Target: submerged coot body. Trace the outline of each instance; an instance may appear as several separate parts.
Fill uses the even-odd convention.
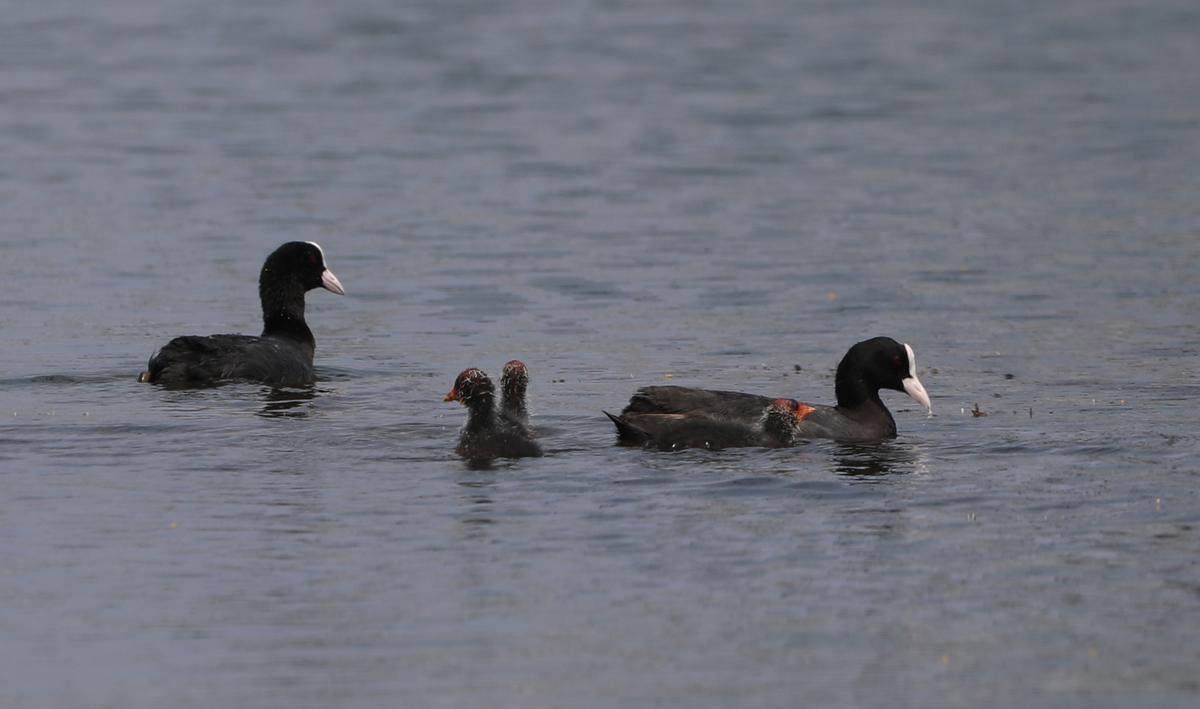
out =
[[[851,347],[838,366],[835,381],[836,406],[816,405],[796,428],[797,438],[826,438],[849,441],[867,441],[895,437],[896,429],[893,417],[879,397],[879,390],[883,388],[906,392],[916,401],[931,410],[929,398],[916,373],[915,356],[911,347],[886,337],[878,337],[858,343]],[[639,389],[633,396],[619,419],[633,426],[643,428],[661,417],[670,416],[694,422],[731,421],[750,427],[762,417],[764,409],[770,406],[773,398],[740,392],[699,389],[675,386],[652,386]]]
[[[760,447],[777,448],[794,446],[803,436],[799,435],[801,423],[814,412],[814,408],[790,399],[777,399],[770,403],[755,422],[723,417],[690,416],[683,414],[648,414],[620,417],[604,412],[615,423],[621,443],[665,450],[700,448],[714,450],[737,447]]]
[[[260,274],[259,287],[264,326],[261,336],[237,335],[185,336],[174,338],[153,356],[139,381],[175,386],[206,386],[233,380],[243,380],[283,386],[307,384],[314,380],[313,363],[315,340],[304,318],[305,292],[320,287],[339,295],[345,292],[339,280],[327,267],[321,247],[313,242],[287,242],[267,257]]]
[[[491,380],[482,370],[471,368],[460,373],[456,379],[453,387],[443,400],[461,402],[468,410],[468,419],[460,435],[460,439],[456,449],[457,454],[469,460],[487,460],[497,458],[537,457],[542,455],[542,451],[525,425],[509,418],[497,410],[495,399],[495,389]]]

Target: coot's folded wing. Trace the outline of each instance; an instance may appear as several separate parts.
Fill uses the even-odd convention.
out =
[[[676,386],[650,386],[639,389],[632,397],[622,414],[689,414],[736,421],[752,424],[758,421],[766,407],[770,405],[774,398],[739,392],[701,389]]]

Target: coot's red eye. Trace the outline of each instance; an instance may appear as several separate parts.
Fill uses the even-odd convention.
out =
[[[315,254],[310,253],[309,258],[310,263],[314,265],[319,265],[319,257]]]
[[[897,355],[893,355],[892,359],[893,367],[899,370],[902,366],[901,358]]]

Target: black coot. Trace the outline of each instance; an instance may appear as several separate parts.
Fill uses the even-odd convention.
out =
[[[259,287],[264,326],[261,336],[235,335],[185,336],[174,338],[150,359],[147,370],[139,376],[139,381],[175,386],[206,386],[232,380],[254,381],[272,385],[291,386],[310,383],[314,379],[313,362],[315,339],[304,318],[305,292],[320,286],[340,296],[345,292],[337,277],[327,268],[321,247],[313,242],[289,242],[282,245],[267,257],[260,274]]]
[[[798,438],[827,438],[850,441],[867,441],[895,437],[896,429],[894,419],[879,397],[880,388],[903,391],[931,412],[930,400],[916,373],[915,356],[911,347],[886,337],[878,337],[852,345],[838,366],[835,381],[836,406],[817,405],[796,429]],[[746,393],[698,389],[675,386],[653,386],[638,389],[619,419],[637,428],[646,428],[647,417],[676,416],[686,420],[707,421],[735,421],[749,427],[759,420],[773,398]]]
[[[457,454],[469,460],[487,460],[497,458],[537,457],[542,455],[542,451],[526,426],[510,419],[497,411],[494,386],[488,375],[476,368],[465,369],[458,375],[451,390],[445,397],[444,401],[458,401],[468,408],[468,418],[456,449]]]
[[[736,447],[760,447],[777,448],[794,446],[801,438],[801,423],[816,409],[791,399],[773,400],[753,423],[738,419],[718,418],[680,414],[649,414],[633,415],[633,421],[604,412],[616,424],[620,442],[663,450],[675,450],[687,448],[701,448],[713,450]]]

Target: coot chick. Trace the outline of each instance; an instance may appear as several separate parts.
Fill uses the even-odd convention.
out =
[[[314,242],[289,242],[282,245],[267,257],[260,274],[259,287],[264,326],[261,336],[236,335],[186,336],[174,338],[149,360],[148,369],[140,375],[139,381],[175,386],[208,386],[231,380],[243,380],[281,386],[293,386],[311,383],[314,378],[313,362],[315,339],[304,318],[305,292],[320,286],[340,296],[345,292],[339,280],[326,265],[322,248]]]
[[[911,347],[887,337],[878,337],[854,344],[839,363],[835,379],[836,406],[817,405],[796,429],[798,438],[826,438],[848,441],[868,441],[895,437],[897,432],[893,417],[879,397],[879,389],[903,391],[931,412],[930,400],[916,373],[915,356]],[[650,386],[638,390],[622,413],[622,420],[641,428],[646,417],[678,415],[690,418],[735,421],[750,425],[759,419],[773,398],[746,393],[699,389],[675,386]]]
[[[763,416],[761,427],[765,447],[792,447],[805,438],[800,433],[801,423],[815,412],[815,408],[792,399],[779,398],[773,401]]]
[[[740,420],[683,414],[645,414],[636,417],[636,422],[604,412],[616,425],[621,443],[665,450],[700,448],[714,450],[737,447],[760,447],[777,448],[794,446],[802,437],[798,435],[800,424],[816,409],[791,399],[776,399],[770,403],[753,424]]]
[[[501,401],[500,408],[502,415],[511,421],[523,425],[528,426],[528,418],[526,394],[529,380],[529,374],[527,366],[519,360],[511,360],[504,365],[501,380]]]
[[[477,368],[469,368],[459,374],[452,389],[445,397],[444,401],[458,401],[468,408],[468,420],[461,433],[455,453],[469,460],[485,460],[499,458],[537,457],[542,455],[542,451],[526,427],[499,414],[496,408],[494,386],[489,376]]]

